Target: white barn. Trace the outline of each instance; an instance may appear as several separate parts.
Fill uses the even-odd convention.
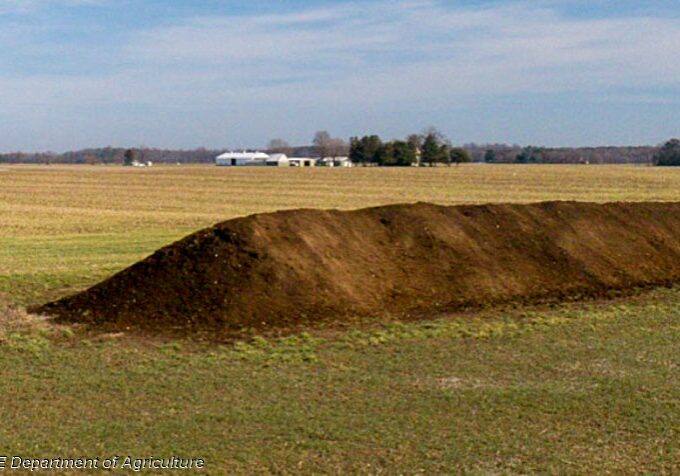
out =
[[[221,155],[216,158],[216,165],[221,166],[267,166],[290,167],[314,167],[317,161],[316,159],[305,157],[288,157],[284,154],[274,154],[270,155],[260,152],[228,152]]]
[[[266,166],[270,156],[261,152],[247,152],[228,152],[221,155],[216,158],[216,165],[221,166]]]

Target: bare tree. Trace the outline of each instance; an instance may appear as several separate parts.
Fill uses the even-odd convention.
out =
[[[332,138],[329,132],[324,130],[316,132],[313,140],[313,144],[317,149],[317,151],[321,158],[323,158],[329,155],[329,150],[331,143]]]
[[[430,126],[423,131],[422,136],[424,138],[430,136],[436,140],[439,143],[443,144],[448,142],[447,136],[440,131],[440,130],[433,126]]]
[[[333,138],[328,131],[319,131],[314,135],[313,144],[316,147],[317,151],[321,158],[330,157],[346,156],[349,152],[349,145],[344,139],[338,138]]]
[[[424,138],[421,134],[412,134],[407,137],[406,141],[408,145],[415,157],[415,163],[420,166],[422,151],[422,149]]]
[[[289,155],[291,153],[292,149],[289,143],[281,138],[276,138],[269,141],[268,146],[268,151],[275,153],[280,153]]]
[[[329,144],[329,155],[333,157],[347,156],[349,152],[349,145],[344,139],[340,138],[332,138]]]

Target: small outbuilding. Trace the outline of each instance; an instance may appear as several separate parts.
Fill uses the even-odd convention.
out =
[[[316,167],[317,159],[305,157],[297,157],[295,158],[288,158],[291,167]]]
[[[151,167],[154,165],[151,161],[147,161],[141,162],[137,160],[133,160],[133,161],[128,163],[124,163],[123,166],[138,167],[138,168]]]
[[[286,154],[271,154],[267,160],[267,165],[270,166],[286,167],[290,166],[290,160]]]
[[[349,157],[326,157],[320,160],[320,165],[328,167],[352,167],[353,163]]]

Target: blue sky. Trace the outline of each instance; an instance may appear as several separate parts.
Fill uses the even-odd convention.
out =
[[[435,125],[456,143],[503,142],[552,146],[656,144],[680,133],[680,0],[633,1],[573,0],[494,1],[378,0],[333,1],[121,0],[0,0],[0,150],[64,150],[98,146],[215,147],[257,147],[278,136],[296,144],[308,143],[316,130],[325,129],[341,137],[375,132],[387,138],[399,137]]]

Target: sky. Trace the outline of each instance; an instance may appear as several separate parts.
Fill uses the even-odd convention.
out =
[[[524,145],[569,146],[658,144],[680,133],[680,0],[618,1],[590,0],[460,0],[249,1],[209,0],[0,0],[0,151],[62,151],[101,146],[181,148],[215,148],[264,147],[271,138],[282,138],[293,144],[309,144],[316,130],[327,130],[339,138],[375,133],[391,140],[435,125],[455,143],[515,143]]]

